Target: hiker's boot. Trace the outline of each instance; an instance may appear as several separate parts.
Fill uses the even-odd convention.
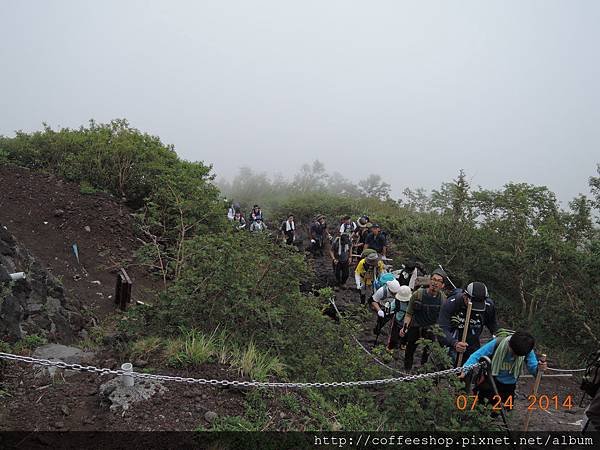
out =
[[[360,294],[360,301],[361,305],[364,305],[366,302],[366,295],[364,294]]]

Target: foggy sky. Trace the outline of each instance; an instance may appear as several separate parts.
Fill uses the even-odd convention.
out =
[[[588,194],[587,180],[600,160],[600,64],[598,56],[600,1],[409,1],[199,1],[0,1],[0,134],[12,136],[15,130],[35,131],[45,122],[54,127],[86,125],[90,117],[101,122],[126,117],[133,126],[174,145],[180,157],[212,163],[217,174],[231,180],[241,166],[291,177],[303,163],[321,159],[328,172],[338,171],[355,182],[375,172],[392,185],[396,199],[405,187],[437,188],[442,181],[451,181],[462,167],[475,187],[498,188],[510,180],[548,186],[564,203],[580,192]]]

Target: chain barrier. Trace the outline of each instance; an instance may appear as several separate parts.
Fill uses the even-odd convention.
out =
[[[269,382],[220,380],[150,374],[135,372],[129,372],[119,369],[100,368],[93,366],[85,366],[78,364],[71,364],[60,361],[54,361],[4,353],[0,352],[0,359],[50,367],[55,367],[63,369],[102,374],[127,375],[135,378],[153,380],[228,387],[252,387],[275,388],[320,388],[372,386],[419,380],[457,374],[463,371],[467,371],[486,364],[482,362],[460,368],[452,368],[436,372],[410,375],[392,378],[359,381],[335,382]]]

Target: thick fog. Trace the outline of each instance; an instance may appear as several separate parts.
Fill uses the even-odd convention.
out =
[[[304,163],[319,159],[329,173],[336,171],[355,182],[375,172],[391,185],[396,198],[406,186],[432,188],[455,177],[462,167],[472,184],[494,189],[511,180],[549,186],[564,203],[580,192],[588,193],[587,181],[600,161],[600,65],[598,55],[600,3],[593,1],[347,1],[75,1],[0,1],[0,134],[12,136],[15,130],[34,131],[45,122],[54,127],[79,127],[92,118],[102,122],[126,117],[134,127],[160,137],[186,159],[211,163],[219,176],[231,180],[242,166],[291,177]]]

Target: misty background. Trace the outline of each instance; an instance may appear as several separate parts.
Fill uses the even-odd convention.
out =
[[[257,1],[18,1],[0,0],[0,135],[13,136],[15,130],[35,131],[45,122],[55,128],[85,126],[91,117],[100,123],[123,117],[141,131],[157,135],[183,158],[212,164],[219,179],[231,180],[245,165],[254,171],[291,178],[305,164],[320,160],[328,173],[338,172],[355,183],[374,172],[391,185],[393,199],[399,197],[405,187],[433,189],[454,178],[462,167],[472,185],[495,189],[510,181],[548,186],[564,204],[579,193],[588,193],[588,177],[595,174],[600,157],[600,69],[597,46],[600,41],[600,3],[593,1],[463,1],[459,2]]]

